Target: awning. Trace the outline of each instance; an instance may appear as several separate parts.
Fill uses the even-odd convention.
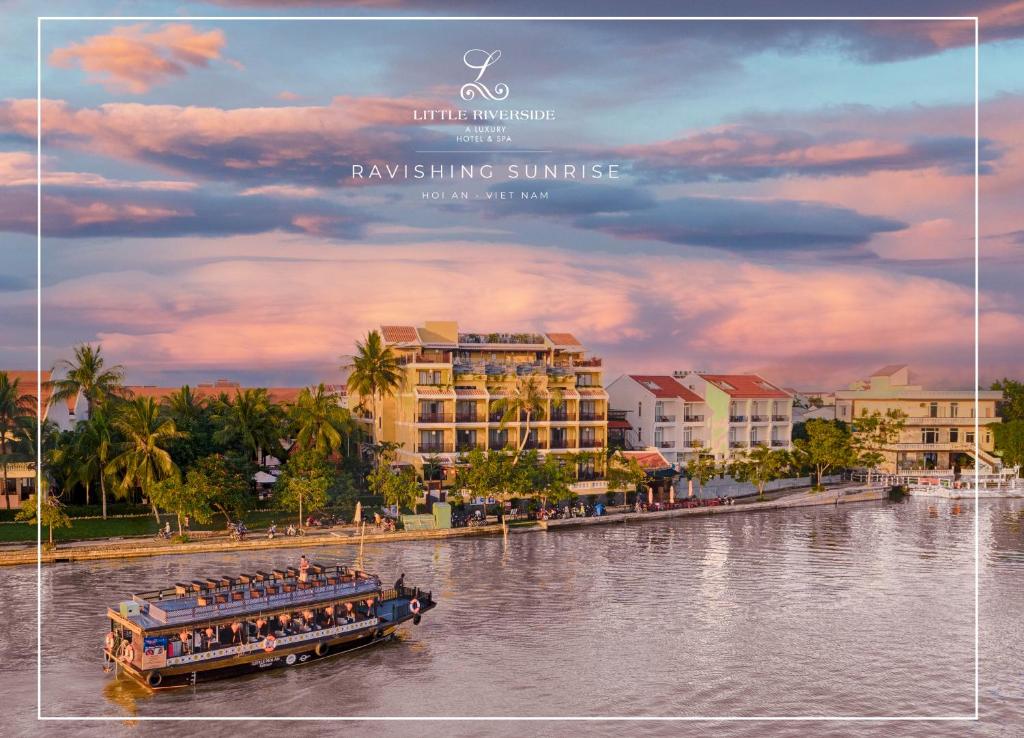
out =
[[[488,399],[489,396],[486,390],[478,388],[465,388],[455,387],[455,395],[460,399]]]
[[[253,476],[253,480],[258,484],[273,484],[277,481],[277,477],[262,471],[258,471]]]
[[[607,392],[601,387],[577,387],[579,394],[584,397],[592,397],[607,398],[608,396]]]
[[[450,388],[443,388],[431,386],[417,386],[414,394],[418,397],[443,398],[455,398],[456,394],[454,390]]]

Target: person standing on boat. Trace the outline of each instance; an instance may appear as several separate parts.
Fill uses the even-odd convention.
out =
[[[305,555],[300,556],[299,571],[299,578],[301,582],[305,582],[307,578],[308,574],[308,570],[310,565]]]
[[[394,585],[395,590],[400,593],[404,586],[404,579],[405,575],[403,571],[400,576],[396,581]]]

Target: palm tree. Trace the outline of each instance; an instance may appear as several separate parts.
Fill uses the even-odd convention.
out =
[[[190,386],[186,384],[177,391],[172,393],[165,398],[162,403],[167,415],[173,419],[178,426],[184,426],[189,423],[197,421],[201,416],[205,407],[205,400],[195,394]]]
[[[88,491],[90,482],[98,477],[101,495],[101,513],[104,520],[107,516],[106,481],[108,474],[108,467],[114,451],[113,431],[106,412],[99,409],[85,422],[79,425],[78,447],[81,460],[79,478],[85,485],[88,505]]]
[[[302,389],[290,413],[295,429],[295,439],[300,448],[307,449],[313,448],[326,457],[341,449],[343,441],[354,432],[354,425],[349,412],[338,404],[337,397],[326,390],[325,385],[321,383],[313,390],[306,388]]]
[[[218,443],[226,445],[236,445],[251,451],[257,463],[261,463],[264,449],[268,449],[279,443],[283,435],[283,412],[279,405],[271,402],[266,388],[237,390],[234,399],[222,399],[216,404],[214,421],[218,427],[213,439]]]
[[[369,333],[364,341],[356,343],[356,353],[350,366],[352,370],[347,383],[349,390],[371,398],[373,423],[371,441],[376,444],[381,423],[378,412],[378,399],[394,393],[404,383],[404,375],[399,358],[391,348],[385,345],[380,333],[375,330]]]
[[[151,397],[142,397],[127,403],[112,424],[123,435],[124,441],[117,447],[120,453],[109,462],[108,469],[123,472],[121,491],[126,492],[133,487],[139,487],[150,500],[155,518],[159,525],[159,514],[149,492],[152,485],[168,477],[178,475],[179,470],[172,460],[170,454],[163,446],[182,435],[176,428],[173,420],[161,418],[157,404]]]
[[[521,435],[517,456],[521,455],[529,438],[529,424],[533,416],[539,419],[543,419],[548,403],[548,394],[545,388],[541,386],[536,376],[532,375],[517,378],[515,386],[508,395],[494,403],[494,411],[502,413],[500,426],[503,430],[508,423],[517,422],[522,418],[524,422],[524,431]]]
[[[13,444],[23,437],[27,425],[33,424],[36,403],[34,395],[22,394],[19,378],[10,379],[7,372],[0,372],[0,463],[2,463],[2,479],[0,479],[0,491],[4,496],[6,508],[11,510],[10,499],[7,493],[7,480],[8,464],[12,459]],[[35,455],[34,449],[32,455],[33,459]]]
[[[53,390],[49,401],[51,405],[76,398],[80,393],[84,396],[86,404],[86,417],[91,417],[93,404],[101,404],[110,396],[120,396],[125,394],[122,385],[125,374],[124,367],[120,364],[107,368],[105,360],[101,354],[103,348],[99,345],[82,344],[74,348],[74,361],[63,360],[53,367],[55,372],[59,366],[65,373],[64,378],[51,380],[48,384]]]

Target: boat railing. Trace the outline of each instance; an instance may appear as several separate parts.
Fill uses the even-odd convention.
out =
[[[306,584],[295,578],[281,578],[277,581],[268,580],[263,588],[255,589],[250,586],[240,587],[230,586],[221,590],[214,589],[203,595],[152,599],[147,595],[136,595],[133,599],[148,606],[148,615],[157,622],[170,625],[228,616],[239,613],[288,607],[337,597],[339,598],[379,591],[381,582],[374,576],[358,578],[352,581],[324,579],[312,579]]]

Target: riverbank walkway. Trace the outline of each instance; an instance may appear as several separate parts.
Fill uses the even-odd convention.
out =
[[[376,530],[361,532],[353,526],[333,530],[311,531],[300,537],[277,536],[273,540],[254,532],[242,542],[221,538],[175,543],[155,540],[151,537],[111,539],[62,543],[53,549],[41,551],[42,563],[67,563],[99,560],[246,550],[285,549],[427,540],[502,534],[504,529],[499,523],[474,527],[381,533]],[[516,534],[582,526],[635,522],[662,518],[752,513],[806,506],[833,505],[882,500],[887,496],[887,488],[881,486],[844,485],[817,492],[806,490],[775,495],[764,501],[702,507],[640,512],[624,507],[603,516],[515,522],[508,526],[507,532]],[[7,545],[0,550],[0,566],[35,564],[39,557],[36,544]]]

